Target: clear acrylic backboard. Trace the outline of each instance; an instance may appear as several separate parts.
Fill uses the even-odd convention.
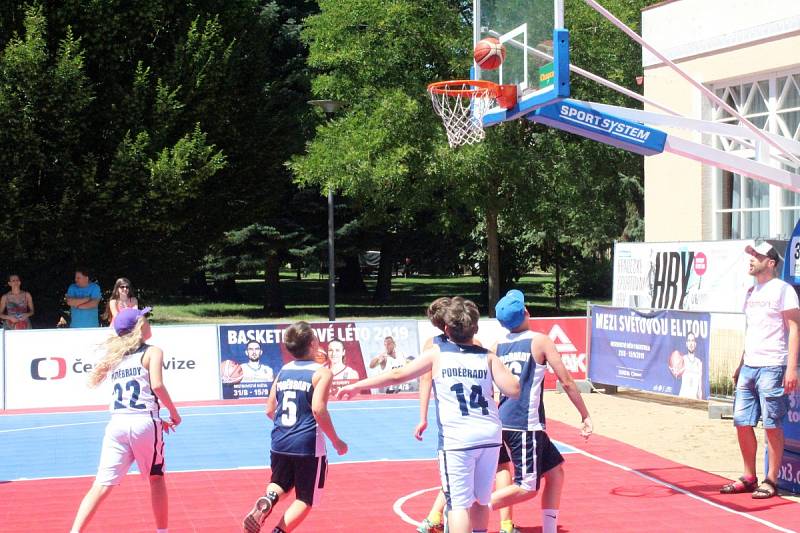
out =
[[[496,37],[506,47],[506,58],[500,68],[493,70],[481,69],[473,64],[473,79],[485,80],[500,84],[517,84],[519,105],[526,112],[569,95],[569,74],[568,34],[564,29],[563,0],[473,0],[474,18],[473,45],[485,37]],[[517,116],[506,116],[502,120],[516,118]]]

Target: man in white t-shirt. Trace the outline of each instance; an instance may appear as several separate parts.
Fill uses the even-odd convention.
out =
[[[745,346],[741,361],[733,376],[736,383],[734,406],[734,421],[744,465],[744,473],[739,479],[720,488],[722,493],[752,492],[755,499],[770,498],[776,494],[777,475],[784,448],[782,421],[788,409],[788,396],[797,388],[800,311],[797,294],[792,286],[775,277],[775,269],[782,258],[771,244],[764,242],[755,247],[747,246],[745,251],[751,255],[749,272],[755,279],[755,285],[748,290],[744,305],[746,319]],[[761,417],[765,429],[769,461],[766,477],[759,486],[756,479],[756,461],[757,441],[754,429]]]

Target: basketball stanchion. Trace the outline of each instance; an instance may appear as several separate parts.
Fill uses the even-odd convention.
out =
[[[485,133],[482,119],[486,112],[498,106],[507,109],[512,107],[516,104],[517,96],[517,87],[513,85],[500,85],[486,80],[452,80],[432,83],[428,85],[428,91],[431,97],[434,109],[442,119],[446,130],[449,144],[451,148],[482,141],[485,137]]]

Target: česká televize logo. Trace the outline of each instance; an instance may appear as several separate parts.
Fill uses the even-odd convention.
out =
[[[79,358],[72,360],[69,366],[65,358],[60,357],[38,357],[31,360],[30,371],[32,380],[59,380],[65,378],[69,369],[75,374],[86,374],[92,371],[94,365]],[[166,371],[192,371],[196,369],[198,363],[193,359],[179,359],[172,357],[163,361],[162,368]]]
[[[67,370],[67,364],[65,359],[60,357],[40,357],[31,360],[30,371],[32,379],[37,380],[57,380],[62,379],[66,376]]]

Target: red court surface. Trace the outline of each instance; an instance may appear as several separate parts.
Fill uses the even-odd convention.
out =
[[[800,525],[800,504],[780,498],[757,501],[746,495],[720,496],[718,489],[725,479],[659,457],[608,438],[594,436],[585,444],[574,428],[551,421],[548,432],[556,439],[583,451],[567,455],[567,476],[558,532],[622,532],[795,531]],[[403,521],[392,507],[396,506],[415,520],[424,517],[435,494],[433,490],[438,478],[434,460],[332,464],[323,501],[296,532],[412,532],[415,527]],[[262,492],[268,471],[264,469],[169,474],[171,532],[236,532],[251,503]],[[3,532],[68,531],[77,505],[93,479],[78,478],[12,482],[0,484],[0,528]],[[106,499],[87,532],[153,532],[147,484],[138,476],[131,476]],[[516,507],[515,520],[523,533],[541,532],[537,500]],[[282,502],[266,523],[263,531],[270,532],[286,502]],[[493,513],[489,531],[497,532],[498,516]]]

